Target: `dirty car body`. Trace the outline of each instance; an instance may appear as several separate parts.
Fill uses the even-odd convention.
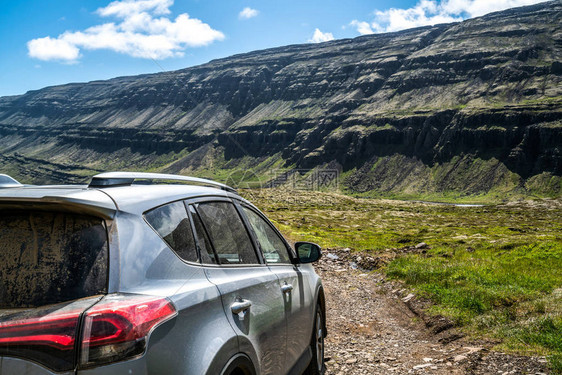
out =
[[[261,212],[232,189],[209,181],[193,179],[195,185],[169,184],[135,184],[139,180],[168,179],[175,183],[182,176],[121,173],[99,175],[89,186],[8,186],[0,191],[0,375],[21,374],[252,374],[323,373],[323,339],[325,335],[325,305],[321,281],[309,263],[319,259],[320,249],[314,244],[298,243],[292,248]]]

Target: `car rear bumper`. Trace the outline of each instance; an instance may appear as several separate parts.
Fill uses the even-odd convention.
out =
[[[40,365],[30,361],[16,358],[6,357],[0,357],[0,374],[3,375],[74,375],[74,371],[58,373],[52,372],[44,367]]]

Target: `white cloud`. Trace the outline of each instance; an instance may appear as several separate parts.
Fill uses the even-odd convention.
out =
[[[117,18],[118,22],[105,23],[88,28],[82,31],[67,31],[54,38],[49,37],[34,39],[27,43],[29,56],[42,60],[60,60],[69,62],[76,61],[80,56],[80,49],[93,50],[105,49],[141,58],[163,59],[170,57],[183,56],[186,48],[203,46],[224,38],[224,34],[198,19],[190,18],[188,14],[181,14],[173,20],[165,16],[154,17],[160,15],[165,15],[170,13],[169,7],[173,4],[173,0],[125,0],[114,1],[107,6],[96,10],[100,16]]]
[[[514,7],[535,4],[545,0],[443,0],[439,1],[435,0],[420,0],[415,6],[407,9],[393,8],[381,11],[380,10],[374,11],[375,19],[370,23],[363,21],[354,20],[349,24],[356,28],[361,35],[368,34],[374,32],[388,32],[395,31],[422,26],[461,21],[464,19],[480,16],[491,12],[498,11]]]
[[[534,4],[542,2],[545,0],[496,0],[492,1],[486,0],[449,0],[442,2],[441,6],[446,13],[459,14],[466,13],[470,17],[477,17],[491,12],[504,10],[510,8]]]
[[[114,16],[124,18],[143,12],[152,11],[153,14],[158,15],[170,14],[169,6],[173,6],[174,0],[124,0],[120,1],[114,1],[105,7],[97,9],[97,13],[102,16]]]
[[[29,51],[29,56],[42,60],[61,60],[70,61],[78,59],[80,53],[79,49],[67,41],[59,39],[55,39],[48,37],[34,39],[26,43]]]
[[[308,40],[309,42],[316,43],[324,42],[333,40],[334,39],[333,34],[328,32],[324,33],[322,32],[317,28],[316,28],[313,35],[311,39]]]
[[[239,14],[239,19],[249,19],[255,17],[259,14],[259,11],[255,9],[253,9],[249,7],[245,7]]]
[[[374,32],[368,22],[354,20],[350,22],[350,26],[351,26],[355,27],[360,34],[363,35],[373,34]]]
[[[398,9],[392,8],[388,10],[375,12],[375,20],[370,26],[377,31],[395,31],[422,26],[443,23],[453,22],[462,20],[462,16],[444,12],[442,8],[438,5],[436,1],[430,0],[421,0],[415,7],[407,9]]]

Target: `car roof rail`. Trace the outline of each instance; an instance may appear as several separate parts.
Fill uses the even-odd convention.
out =
[[[10,176],[5,174],[0,174],[0,188],[5,188],[22,187],[23,185],[16,180]]]
[[[221,189],[229,192],[236,193],[235,189],[227,185],[206,179],[194,177],[169,174],[136,172],[108,172],[93,176],[93,177],[88,187],[93,188],[98,188],[124,186],[129,186],[133,184],[135,180],[147,180],[170,181],[190,183],[195,185],[208,186]]]

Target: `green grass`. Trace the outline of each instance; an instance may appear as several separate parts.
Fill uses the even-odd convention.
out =
[[[439,253],[429,257],[408,256],[397,260],[388,267],[387,273],[390,277],[402,279],[435,301],[453,310],[461,322],[466,322],[477,315],[489,312],[499,308],[509,307],[521,302],[539,298],[542,294],[551,292],[560,282],[559,275],[553,274],[550,264],[560,261],[560,256],[552,253],[555,251],[562,252],[562,245],[547,243],[533,255],[513,254],[498,255],[494,249],[483,249],[471,254],[456,254],[449,259],[440,257]],[[514,251],[525,251],[526,245]]]
[[[331,193],[265,189],[242,192],[265,211],[289,239],[315,241],[325,248],[347,247],[375,254],[425,241],[432,247],[424,254],[410,254],[395,259],[383,270],[389,278],[400,280],[435,303],[428,313],[444,315],[454,320],[470,335],[502,341],[497,348],[512,352],[548,356],[553,371],[559,371],[562,366],[562,222],[562,202],[558,200],[541,200],[477,207],[460,207],[375,199],[362,199]]]
[[[548,357],[549,363],[550,361],[550,366],[554,374],[562,374],[562,355],[558,354],[556,354]]]

